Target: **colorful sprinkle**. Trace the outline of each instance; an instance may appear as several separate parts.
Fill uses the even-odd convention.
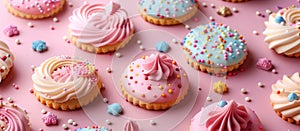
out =
[[[37,40],[37,41],[32,42],[32,48],[33,50],[38,52],[42,52],[46,50],[47,50],[46,42],[45,42],[41,40]]]
[[[5,27],[3,31],[5,35],[8,35],[6,36],[11,37],[19,35],[19,31],[17,27],[18,26],[11,25],[7,25],[9,26]]]
[[[221,100],[218,104],[219,107],[223,107],[227,105],[228,104],[225,100]]]

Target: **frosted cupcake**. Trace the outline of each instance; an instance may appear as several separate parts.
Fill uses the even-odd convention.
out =
[[[41,19],[50,17],[56,14],[62,10],[66,1],[67,0],[4,0],[4,3],[8,11],[9,12],[14,15],[22,18],[33,19]]]
[[[151,110],[161,110],[166,109],[181,101],[187,93],[189,88],[189,83],[187,75],[183,69],[173,59],[166,55],[157,53],[149,56],[144,56],[131,62],[124,72],[121,79],[121,87],[122,93],[128,101],[140,107]]]
[[[274,111],[283,119],[291,123],[295,124],[300,125],[300,102],[299,98],[300,86],[300,77],[299,72],[295,73],[291,76],[284,75],[283,78],[272,85],[272,92],[270,96],[270,98],[272,105]]]
[[[139,0],[139,10],[142,16],[147,22],[158,25],[173,25],[180,24],[188,20],[193,17],[196,13],[198,9],[195,0],[145,0]]]
[[[243,64],[247,57],[248,53],[247,49],[246,42],[243,36],[239,34],[236,30],[231,29],[229,26],[212,22],[212,23],[201,25],[190,31],[185,37],[183,42],[183,46],[184,54],[188,62],[193,68],[198,69],[205,72],[218,74],[219,73],[226,73],[238,68],[239,66]]]
[[[0,59],[1,57],[0,64],[0,84],[1,82],[1,81],[5,79],[10,71],[11,67],[12,69],[14,57],[12,53],[9,49],[9,48],[4,42],[0,41]]]
[[[195,115],[191,121],[191,125],[190,130],[193,131],[264,131],[264,129],[259,119],[253,110],[243,105],[241,105],[232,100],[228,102],[224,101],[220,101],[219,103],[214,103],[204,108],[198,113]]]
[[[12,103],[9,103],[5,101],[0,101],[0,130],[3,131],[30,131],[30,125],[29,118],[26,112],[18,106]]]
[[[69,27],[69,33],[71,37],[71,41],[79,48],[88,52],[101,53],[113,52],[127,44],[134,32],[133,22],[128,18],[127,12],[123,9],[116,3],[112,2],[107,5],[97,4],[85,4],[78,8],[73,11],[73,15],[69,19],[70,22]]]
[[[268,43],[269,48],[272,49],[278,54],[284,55],[290,57],[300,57],[300,47],[299,24],[299,20],[300,20],[299,16],[300,12],[300,8],[294,6],[290,6],[292,7],[284,8],[275,13],[273,13],[269,16],[269,20],[265,22],[266,28],[264,32],[262,33],[266,36],[264,40],[264,41]]]
[[[49,58],[42,63],[39,67],[35,68],[34,73],[32,76],[34,93],[37,98],[41,103],[45,104],[49,107],[54,109],[69,110],[74,110],[79,108],[92,102],[99,93],[99,89],[101,88],[101,82],[96,69],[94,65],[86,61],[81,60],[77,58],[73,58],[68,56],[57,56]]]

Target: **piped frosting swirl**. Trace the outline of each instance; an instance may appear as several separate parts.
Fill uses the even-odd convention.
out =
[[[12,53],[9,49],[9,48],[4,42],[0,41],[0,84],[3,78],[4,79],[8,74],[10,70],[13,65],[13,63],[14,57]]]
[[[300,25],[298,21],[300,20],[300,8],[293,6],[292,7],[284,8],[280,10],[276,13],[274,13],[269,16],[269,20],[265,22],[266,28],[266,30],[262,34],[266,35],[265,42],[269,43],[269,47],[270,49],[274,49],[278,54],[293,55],[297,53],[300,53],[300,40],[299,29]]]
[[[91,44],[96,47],[101,47],[107,45],[111,45],[122,41],[127,38],[132,34],[134,29],[132,21],[128,17],[127,12],[123,9],[121,9],[119,4],[112,2],[108,5],[96,4],[85,4],[78,8],[73,11],[73,15],[69,19],[70,23],[69,28],[71,32],[71,35],[78,38],[77,42],[82,43]]]

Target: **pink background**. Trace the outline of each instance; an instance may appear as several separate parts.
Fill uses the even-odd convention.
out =
[[[268,48],[263,39],[262,31],[265,30],[264,21],[268,19],[256,15],[256,10],[267,16],[264,10],[269,9],[276,12],[278,6],[286,7],[292,5],[300,5],[296,0],[254,0],[243,3],[230,3],[217,0],[203,0],[200,2],[206,2],[209,7],[200,9],[207,18],[201,17],[201,22],[205,22],[210,15],[218,21],[229,25],[240,33],[243,34],[248,42],[248,48],[250,52],[247,60],[242,67],[246,70],[243,72],[238,72],[238,76],[230,77],[226,81],[229,87],[229,93],[222,96],[209,92],[212,82],[224,79],[209,76],[208,74],[192,70],[194,74],[198,75],[199,86],[202,90],[197,92],[196,104],[193,106],[192,111],[187,110],[177,110],[178,114],[187,111],[188,115],[180,119],[178,123],[170,126],[167,122],[159,122],[155,128],[148,123],[148,118],[162,117],[171,119],[175,117],[176,113],[173,115],[164,115],[166,111],[154,112],[156,111],[147,111],[125,102],[118,92],[114,85],[114,79],[113,75],[106,72],[106,67],[114,67],[112,64],[113,55],[96,55],[79,51],[73,45],[69,44],[63,40],[63,36],[67,35],[68,18],[71,14],[72,10],[80,6],[83,1],[77,0],[68,1],[73,2],[73,7],[65,6],[65,10],[56,16],[61,21],[55,24],[51,18],[42,20],[28,20],[15,17],[8,13],[4,7],[3,1],[0,1],[0,14],[1,18],[0,27],[1,31],[6,26],[10,24],[17,25],[20,30],[20,35],[15,37],[9,38],[0,32],[0,39],[8,44],[15,57],[14,66],[7,78],[0,85],[0,95],[5,98],[12,97],[16,104],[24,108],[28,111],[32,125],[32,130],[37,130],[41,128],[45,130],[62,130],[61,124],[67,124],[67,119],[74,119],[80,126],[100,124],[118,131],[123,127],[124,119],[134,118],[147,120],[140,124],[148,124],[148,126],[141,126],[141,130],[152,130],[161,127],[161,129],[185,130],[189,130],[190,119],[199,111],[203,105],[207,105],[206,98],[209,94],[215,101],[222,99],[228,100],[233,99],[254,109],[262,122],[266,130],[295,130],[300,128],[297,126],[286,122],[276,115],[272,109],[269,99],[269,95],[271,91],[270,87],[276,80],[281,79],[284,74],[291,75],[298,70],[300,63],[299,59],[295,58],[289,58],[278,55]],[[100,74],[105,86],[103,93],[104,97],[108,97],[109,103],[118,102],[124,106],[124,114],[119,117],[110,116],[106,113],[99,113],[106,111],[105,104],[92,104],[82,110],[70,111],[61,111],[53,110],[43,105],[37,101],[33,94],[29,93],[29,90],[32,86],[31,76],[33,73],[31,69],[31,65],[38,65],[49,57],[63,54],[74,56],[90,56],[95,59],[96,65],[99,69]],[[189,32],[182,25],[165,27],[152,25],[145,22],[136,14],[136,10],[135,1],[119,0],[129,12],[135,25],[136,32],[145,31],[150,29],[163,30],[171,34],[180,40]],[[47,127],[42,123],[41,118],[42,114],[39,112],[43,109],[53,112],[59,116],[59,125],[55,126]],[[261,57],[266,57],[271,59],[277,70],[278,74],[260,70],[255,68],[256,60]],[[210,8],[211,2],[217,7],[224,5],[237,8],[239,12],[230,17],[224,18],[216,14],[216,8]],[[49,50],[43,53],[34,52],[31,48],[31,42],[39,39],[46,41],[48,46]],[[150,35],[146,33],[148,35],[141,37],[143,41],[153,41],[153,45],[146,44],[145,47],[154,47],[155,42],[152,37],[157,39],[156,34]],[[172,52],[176,51],[180,54],[179,45],[172,45]],[[99,110],[98,114],[91,117],[89,110],[95,111],[95,108]],[[246,88],[249,93],[245,95],[240,92],[240,88]],[[244,97],[250,97],[253,101],[248,103],[244,101]],[[105,119],[110,119],[113,125],[105,125]],[[15,39],[20,39],[22,44],[18,45],[14,43]],[[257,86],[257,82],[261,82],[266,86],[263,88]],[[21,87],[17,91],[12,85],[14,83]],[[29,22],[33,23],[34,28],[30,28],[26,25]],[[253,30],[257,30],[260,34],[257,36],[253,34]],[[54,26],[56,30],[51,30],[49,26]],[[193,27],[194,27],[193,21],[188,23]],[[118,68],[113,69],[113,73],[117,72]],[[97,0],[86,0],[91,3]],[[96,1],[103,3],[109,0]],[[193,92],[198,87],[192,87]],[[75,127],[70,125],[70,130]],[[183,61],[179,55],[177,58]],[[160,35],[162,40],[165,36]],[[181,63],[185,66],[186,63]]]

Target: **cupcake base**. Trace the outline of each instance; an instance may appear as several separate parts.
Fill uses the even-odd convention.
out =
[[[126,100],[134,105],[135,105],[148,110],[165,110],[178,103],[183,99],[188,92],[188,88],[180,95],[178,99],[168,102],[164,103],[147,103],[140,100],[129,94],[125,89],[122,84],[122,81],[120,84],[122,93],[123,95],[126,99]]]
[[[89,95],[83,97],[78,100],[79,99],[73,99],[66,102],[60,103],[58,103],[53,100],[46,99],[42,97],[40,97],[40,95],[36,93],[35,89],[34,92],[34,94],[41,103],[44,104],[49,107],[53,109],[62,110],[75,110],[81,108],[81,107],[86,105],[90,103],[97,97],[100,92],[101,91],[97,91],[100,90],[102,86],[102,83],[99,79],[98,84],[98,90],[97,88],[92,91],[91,92]]]
[[[78,42],[78,37],[75,37],[71,35],[71,39],[72,43],[76,45],[79,48],[83,50],[88,52],[100,54],[103,53],[113,52],[119,49],[120,48],[124,47],[131,39],[134,34],[134,32],[132,32],[130,36],[124,40],[116,43],[112,45],[107,45],[100,47],[96,47],[91,44],[83,43]]]
[[[66,1],[67,0],[61,0],[61,3],[59,7],[55,9],[50,12],[48,12],[44,14],[28,14],[17,10],[13,7],[10,6],[7,1],[9,0],[4,0],[5,7],[7,8],[8,12],[9,12],[14,15],[18,17],[24,18],[27,19],[42,19],[50,17],[56,14],[62,10],[64,5]]]
[[[188,20],[194,16],[197,12],[198,10],[197,6],[194,6],[190,12],[190,13],[187,14],[183,16],[175,18],[166,18],[160,19],[162,18],[157,18],[150,16],[145,13],[140,9],[141,15],[145,21],[146,21],[153,24],[158,25],[175,25],[180,24]]]
[[[293,124],[300,125],[300,121],[297,121],[290,117],[287,117],[283,116],[281,112],[277,111],[275,111],[277,115],[283,119],[284,120],[288,122]],[[274,105],[273,102],[272,104],[271,102],[273,108]]]
[[[185,56],[186,59],[189,64],[190,65],[194,68],[201,71],[209,73],[218,74],[223,74],[234,70],[238,68],[239,68],[239,66],[243,64],[247,57],[247,53],[242,60],[238,63],[234,65],[229,66],[228,65],[226,69],[222,68],[215,68],[206,66],[199,63],[194,60],[186,55]]]

